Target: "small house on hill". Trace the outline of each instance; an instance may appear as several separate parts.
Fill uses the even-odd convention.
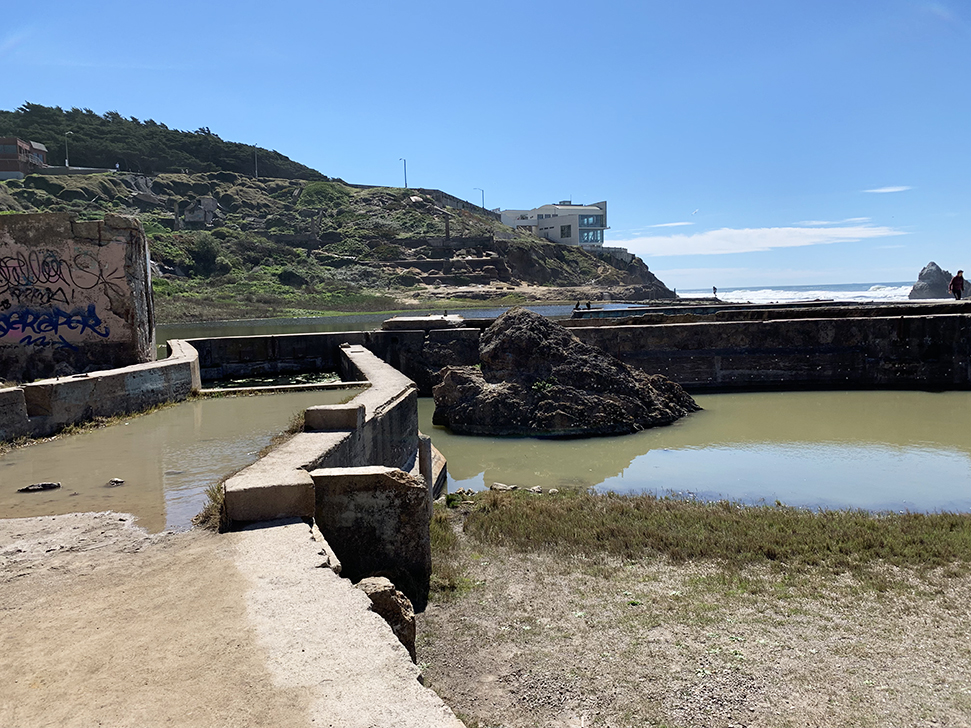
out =
[[[15,137],[0,137],[0,179],[20,179],[41,167],[47,166],[47,155],[48,151],[44,145],[36,142],[25,141]]]

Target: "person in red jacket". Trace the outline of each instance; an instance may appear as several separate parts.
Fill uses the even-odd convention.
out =
[[[965,283],[963,275],[963,270],[958,270],[956,275],[951,280],[949,286],[949,290],[954,296],[956,300],[960,300],[963,292]]]

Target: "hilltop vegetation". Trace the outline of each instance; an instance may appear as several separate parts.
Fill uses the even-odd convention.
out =
[[[75,175],[32,175],[0,184],[0,212],[69,212],[83,219],[101,218],[108,211],[140,218],[146,230],[152,257],[157,320],[168,321],[307,315],[327,311],[389,310],[447,300],[454,308],[469,299],[515,304],[525,299],[511,288],[518,283],[558,288],[576,286],[630,286],[634,297],[674,297],[638,258],[628,264],[512,230],[481,210],[446,208],[444,197],[435,191],[355,186],[323,175],[274,152],[258,151],[261,178],[253,178],[253,147],[221,140],[207,129],[188,132],[173,130],[152,120],[125,119],[113,111],[101,116],[90,111],[26,104],[13,112],[0,111],[0,135],[12,135],[46,144],[53,164],[69,130],[72,166],[120,168],[118,172]],[[565,292],[565,297],[593,297],[593,292]]]
[[[140,217],[147,233],[155,269],[154,285],[158,320],[168,321],[303,315],[324,311],[390,310],[403,307],[402,298],[413,302],[444,287],[481,283],[495,301],[495,286],[521,282],[548,286],[635,285],[663,298],[670,294],[638,258],[627,265],[513,231],[491,217],[441,206],[428,194],[399,188],[355,188],[335,180],[255,179],[226,171],[195,175],[163,174],[152,177],[112,173],[72,176],[34,175],[0,184],[0,210],[19,212],[54,211],[71,212],[83,218],[100,218],[108,211]]]
[[[253,174],[255,150],[260,172],[270,177],[290,179],[326,179],[324,175],[277,152],[239,143],[225,141],[205,127],[192,131],[172,129],[151,119],[142,121],[134,117],[126,118],[114,111],[99,115],[89,109],[69,109],[26,103],[14,111],[0,111],[0,137],[13,136],[44,144],[48,150],[48,163],[53,166],[63,164],[66,140],[72,166],[115,169],[145,174],[168,172],[204,172],[227,171],[243,174]]]

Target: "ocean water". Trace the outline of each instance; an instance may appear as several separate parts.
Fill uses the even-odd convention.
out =
[[[717,298],[730,303],[783,303],[820,300],[855,302],[884,302],[907,301],[914,282],[890,282],[888,283],[862,283],[819,285],[724,288],[718,287]],[[710,298],[712,294],[711,288],[699,289],[679,290],[678,295],[683,298]]]

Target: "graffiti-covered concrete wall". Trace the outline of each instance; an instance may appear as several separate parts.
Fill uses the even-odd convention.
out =
[[[134,219],[107,213],[103,220],[79,221],[68,213],[0,215],[0,380],[29,381],[39,378],[106,369],[150,361],[154,355],[154,326],[147,241],[140,223]]]

